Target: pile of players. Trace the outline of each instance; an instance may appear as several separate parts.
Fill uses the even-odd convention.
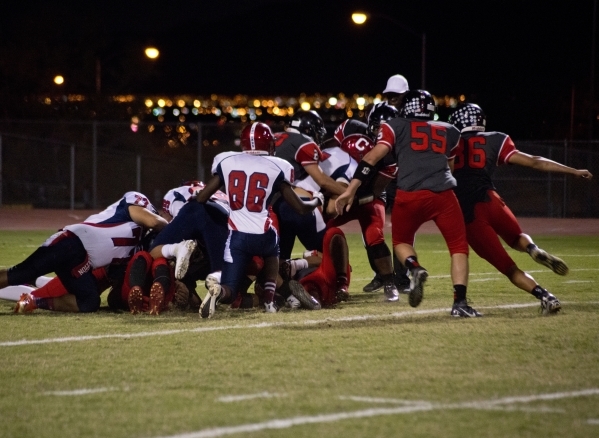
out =
[[[193,181],[166,193],[160,214],[142,193],[130,192],[103,211],[78,224],[65,226],[22,262],[0,273],[0,297],[16,300],[15,312],[24,314],[39,309],[73,312],[91,312],[99,310],[101,293],[109,288],[107,301],[110,308],[157,315],[173,307],[198,311],[202,318],[212,317],[218,304],[239,308],[261,307],[270,314],[283,307],[316,310],[348,300],[351,271],[346,240],[339,226],[355,220],[359,223],[369,263],[376,276],[362,291],[381,292],[386,302],[399,302],[400,291],[407,293],[410,307],[420,306],[429,272],[420,264],[414,245],[415,233],[424,222],[435,221],[450,252],[453,293],[452,317],[481,317],[467,300],[469,246],[518,287],[540,300],[542,314],[555,314],[562,308],[558,299],[518,267],[502,246],[499,237],[513,249],[528,252],[533,259],[561,276],[569,273],[565,262],[539,248],[521,229],[515,217],[497,193],[491,178],[497,165],[513,164],[590,179],[591,173],[518,151],[508,134],[487,131],[484,111],[474,103],[460,104],[446,122],[435,120],[435,101],[426,90],[410,90],[404,76],[393,75],[384,91],[385,101],[373,105],[366,124],[356,119],[345,120],[328,140],[322,118],[314,111],[296,111],[285,131],[273,134],[268,125],[258,122],[245,126],[241,133],[241,152],[225,152],[215,156],[211,169],[212,178],[205,182]],[[384,238],[386,205],[391,205],[393,255]],[[290,258],[297,237],[306,250],[303,258]],[[196,287],[198,280],[204,281],[207,292],[202,301]],[[57,277],[44,277],[53,271]]]

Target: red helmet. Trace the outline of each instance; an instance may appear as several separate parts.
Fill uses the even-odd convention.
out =
[[[247,153],[259,155],[273,155],[274,151],[274,137],[272,132],[268,125],[260,122],[257,122],[247,126],[242,130],[241,137],[241,149]]]
[[[361,134],[352,134],[343,139],[341,145],[341,149],[348,153],[355,161],[360,162],[365,155],[374,147],[374,143],[368,136]]]

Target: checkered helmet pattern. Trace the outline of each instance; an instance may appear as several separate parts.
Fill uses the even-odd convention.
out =
[[[449,117],[449,122],[458,128],[460,132],[475,131],[485,131],[486,127],[486,117],[482,109],[477,104],[467,103],[458,107]]]
[[[434,100],[431,94],[424,90],[412,90],[407,92],[405,96],[404,95],[403,105],[400,110],[400,116],[408,118],[424,118],[430,120],[434,118],[436,108]]]

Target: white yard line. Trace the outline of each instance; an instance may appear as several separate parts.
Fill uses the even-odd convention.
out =
[[[261,398],[267,398],[284,397],[287,395],[276,393],[263,392],[255,394],[238,395],[222,396],[215,399],[220,402],[227,403],[240,401],[251,400]]]
[[[81,342],[84,341],[108,339],[127,339],[157,336],[165,336],[184,333],[198,333],[214,331],[257,329],[280,327],[324,324],[334,322],[348,322],[392,319],[448,312],[452,309],[448,307],[425,310],[409,310],[382,315],[362,315],[334,318],[313,319],[296,322],[267,322],[245,325],[228,325],[213,327],[199,327],[192,329],[185,329],[132,333],[119,333],[99,335],[76,336],[66,337],[11,341],[0,342],[0,347],[8,347],[57,343]],[[482,306],[476,308],[478,309],[512,309],[534,307],[538,307],[539,303],[535,301],[530,303],[520,304],[511,304],[492,306]],[[598,302],[576,303],[579,304],[599,304]],[[562,302],[562,304],[568,304],[568,302]]]
[[[509,406],[518,403],[530,403],[530,402],[599,395],[599,389],[594,388],[579,391],[542,394],[520,397],[508,397],[501,399],[493,399],[485,401],[474,401],[462,403],[440,404],[418,401],[411,405],[398,407],[370,409],[342,412],[312,416],[304,416],[271,420],[263,422],[224,427],[216,427],[188,433],[172,435],[163,438],[212,438],[242,433],[256,432],[264,430],[282,429],[309,424],[327,423],[360,418],[365,418],[386,415],[406,414],[416,412],[423,412],[436,410],[463,409],[486,409],[495,410],[499,408],[509,409],[515,406]],[[535,412],[548,412],[546,408],[541,407],[538,411],[531,408]],[[530,408],[524,407],[528,412]]]
[[[74,396],[94,394],[114,391],[118,391],[122,390],[121,388],[111,387],[105,388],[98,388],[82,389],[66,391],[47,391],[43,393],[44,395],[67,396]]]

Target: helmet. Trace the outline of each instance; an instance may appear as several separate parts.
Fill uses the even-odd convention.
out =
[[[298,110],[292,117],[290,123],[290,127],[296,129],[300,132],[309,136],[318,144],[320,144],[326,135],[326,131],[323,120],[317,112],[313,110],[308,111]]]
[[[274,151],[274,139],[273,134],[268,125],[260,122],[257,122],[250,125],[248,125],[242,130],[240,143],[242,151],[250,154],[261,155],[273,155]]]
[[[361,134],[353,134],[344,138],[340,146],[341,149],[349,154],[355,161],[360,162],[365,155],[374,147],[374,143],[368,136]]]
[[[435,111],[436,109],[434,99],[428,91],[422,90],[411,90],[406,93],[404,97],[403,104],[399,112],[401,117],[407,117],[424,118],[430,120],[434,118]]]
[[[459,106],[449,117],[448,121],[457,127],[461,132],[474,131],[485,131],[486,127],[486,117],[482,109],[477,104],[467,103]]]
[[[375,138],[378,132],[380,125],[381,121],[385,121],[396,117],[400,114],[394,106],[390,105],[386,102],[381,102],[374,105],[371,110],[368,116],[368,122],[367,133],[371,138]]]

